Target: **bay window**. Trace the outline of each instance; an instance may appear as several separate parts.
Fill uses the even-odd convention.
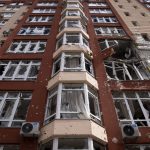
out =
[[[45,41],[14,41],[11,45],[8,50],[8,53],[40,53],[45,51],[46,43]]]
[[[87,47],[89,47],[89,44],[87,38],[85,38],[85,36],[81,33],[64,33],[57,41],[57,49],[61,47],[63,45],[79,45]]]
[[[136,124],[139,126],[150,126],[150,92],[146,91],[127,91],[121,92],[115,91],[111,94],[113,94],[113,99],[115,104],[116,112],[118,116],[118,118],[122,124],[127,123],[132,124]]]
[[[11,91],[8,92],[4,91],[0,91],[0,127],[21,127],[21,124],[25,121],[28,108],[29,104],[31,100],[32,94],[31,92],[27,92]]]
[[[55,60],[53,66],[53,74],[54,76],[57,72],[62,71],[86,71],[92,75],[93,75],[93,69],[92,62],[85,57],[84,54],[85,53],[62,53],[62,55]]]
[[[86,24],[83,20],[82,23],[80,20],[76,20],[72,19],[74,20],[69,19],[64,21],[61,23],[59,30],[60,30],[60,31],[64,29],[65,28],[81,28],[86,31]]]
[[[37,77],[40,66],[40,62],[36,60],[33,61],[29,60],[24,60],[22,61],[17,60],[13,61],[0,61],[0,80],[35,80]]]
[[[18,34],[19,35],[48,35],[50,32],[50,28],[48,27],[42,26],[44,27],[25,27],[21,28]]]
[[[66,8],[81,8],[79,9],[83,10],[83,7],[80,3],[76,2],[67,2],[65,9]]]
[[[64,84],[60,83],[59,85],[49,92],[46,109],[45,118],[45,124],[49,123],[52,120],[56,118],[57,119],[91,119],[98,123],[101,123],[99,105],[97,91],[96,93],[95,89],[91,89],[87,84],[71,84],[73,83],[68,84]]]
[[[40,150],[48,150],[46,149],[51,150],[106,150],[106,147],[92,139],[93,138],[57,138],[52,140],[51,140],[46,143],[41,145],[40,148]]]

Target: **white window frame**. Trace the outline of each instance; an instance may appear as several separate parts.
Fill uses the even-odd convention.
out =
[[[57,6],[57,3],[55,2],[39,2],[38,1],[37,6]]]
[[[112,14],[112,11],[109,9],[90,9],[90,13],[95,13],[108,14]]]
[[[118,23],[117,19],[114,17],[100,17],[94,16],[93,15],[92,20],[94,23]],[[109,22],[106,21],[107,18],[109,21]],[[98,20],[95,22],[94,19]],[[115,21],[114,22],[114,20],[115,20]]]
[[[39,61],[34,61],[28,60],[22,61],[16,60],[18,61],[2,61],[0,62],[0,66],[3,66],[4,68],[4,69],[1,76],[0,75],[0,80],[35,80],[37,77],[38,73],[34,76],[33,77],[29,77],[31,70],[32,72],[32,67],[35,66],[36,66],[39,71],[40,63]],[[26,67],[26,70],[23,75],[17,76],[18,72],[19,74],[20,69],[22,66]],[[7,76],[5,75],[9,72],[7,71],[11,71],[9,69],[13,67],[15,67],[14,70],[13,69],[11,73],[13,74],[11,76]]]
[[[45,47],[42,51],[40,50],[39,52],[40,47],[40,43],[41,44],[45,45],[46,48],[46,41],[15,41],[17,42],[13,42],[9,48],[7,52],[10,53],[41,53],[45,51]],[[17,47],[15,49],[11,50],[11,48],[13,45],[14,44],[15,45],[16,43]],[[24,43],[26,45],[22,51],[20,51],[20,47],[21,48]],[[33,50],[31,51],[30,49],[32,45],[33,43],[35,46]]]
[[[127,97],[125,92],[121,92],[123,95],[123,97],[113,97],[114,102],[115,101],[119,100],[117,101],[122,101],[126,102],[123,104],[125,104],[128,111],[129,117],[131,119],[122,119],[122,120],[118,118],[122,124],[127,123],[136,124],[136,122],[145,121],[147,124],[147,126],[150,126],[150,115],[148,119],[148,117],[145,109],[142,103],[142,100],[150,100],[150,93],[148,92],[147,92],[149,96],[149,98],[143,97],[142,99],[139,95],[138,92],[134,92],[136,97],[134,98],[129,98],[128,95]],[[128,101],[130,100],[131,101],[136,101],[134,100],[138,101],[138,103],[142,111],[145,118],[146,119],[134,119],[130,108],[131,108],[131,107]]]
[[[104,7],[108,6],[107,3],[99,2],[97,2],[93,3],[95,2],[92,2],[88,3],[89,8],[90,7],[94,7],[92,6],[96,7],[94,6],[100,6]]]
[[[30,16],[27,20],[27,22],[32,22],[30,23],[39,22],[51,22],[53,18],[52,16]]]
[[[54,76],[56,74],[60,71],[87,71],[90,75],[94,76],[94,72],[92,62],[86,58],[83,52],[81,53],[64,53],[64,52],[60,55],[62,56],[60,56],[54,61],[53,66],[52,76]],[[70,58],[74,57],[78,57],[79,58],[81,63],[80,67],[76,68],[78,67],[74,68],[65,68],[65,58],[68,57],[72,57]],[[55,72],[55,63],[56,65],[59,60],[60,64],[60,68],[59,71]],[[91,67],[90,72],[87,70],[86,69],[86,65],[85,67],[86,63],[85,65],[86,62],[90,64]]]
[[[23,98],[23,100],[28,100],[30,102],[32,97],[32,93],[30,92],[26,92],[14,91],[10,92],[4,91],[0,91],[0,92],[4,93],[3,97],[0,97],[1,98],[0,105],[0,113],[1,115],[4,105],[5,107],[6,100],[13,101],[14,101],[14,105],[12,107],[12,111],[10,116],[8,117],[10,118],[4,118],[0,119],[1,122],[8,122],[8,125],[4,127],[10,127],[11,127],[13,122],[17,122],[21,123],[25,121],[26,120],[16,120],[14,119],[16,111],[19,105],[20,100]],[[10,94],[13,93],[17,93],[17,96],[15,97],[8,97],[9,93]],[[21,96],[25,93],[31,94],[30,95],[30,96],[31,97],[27,98]],[[1,126],[3,127],[5,126]],[[27,109],[28,111],[28,108]]]
[[[79,87],[77,85],[77,84],[73,84],[72,83],[68,84],[64,84],[60,83],[59,85],[58,83],[58,87],[54,93],[57,93],[56,111],[55,118],[52,119],[62,119],[64,118],[60,118],[61,113],[64,113],[61,110],[61,105],[62,91],[64,90],[79,91],[83,91],[84,95],[84,104],[86,111],[86,115],[87,119],[91,119],[95,121],[96,122],[101,124],[101,120],[100,111],[99,105],[98,105],[97,105],[98,112],[99,112],[99,116],[97,116],[93,115],[90,111],[89,100],[89,96],[88,94],[90,93],[94,97],[97,102],[97,104],[98,104],[99,104],[98,98],[97,94],[93,93],[91,93],[91,91],[89,91],[88,87],[90,87],[86,84],[78,84],[78,85],[82,86],[82,88],[73,88],[71,86],[70,90],[69,88],[65,89],[64,86],[65,85],[71,85]],[[46,118],[47,107],[46,107],[44,123],[45,124],[49,123],[49,122],[53,116],[54,115],[48,116]],[[50,95],[48,95],[47,105],[48,107],[49,97],[51,97],[51,95]],[[93,91],[97,93],[97,91]],[[66,112],[69,113],[69,111]],[[51,91],[50,92],[51,94]]]
[[[57,11],[54,9],[34,9],[32,12],[33,14],[38,13],[43,13],[41,14],[48,13],[55,13]]]

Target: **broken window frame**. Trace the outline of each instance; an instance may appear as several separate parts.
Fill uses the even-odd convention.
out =
[[[26,118],[27,113],[30,101],[31,101],[32,95],[32,93],[30,92],[11,91],[7,92],[8,91],[0,91],[0,100],[1,98],[0,105],[0,117],[4,112],[3,108],[4,109],[6,105],[5,105],[7,101],[13,102],[13,105],[11,106],[11,111],[10,109],[10,108],[7,108],[7,112],[8,110],[12,112],[8,112],[10,113],[9,115],[7,114],[9,116],[5,116],[6,118],[3,117],[1,118],[0,119],[1,124],[4,124],[1,126],[0,127],[21,127],[21,124],[26,120],[24,119],[15,119],[16,114],[18,109],[19,108],[21,103],[19,103],[23,100],[27,102],[28,103],[25,110],[26,112],[26,114],[22,114],[26,116],[22,116],[25,118]],[[14,96],[10,96],[13,94],[14,94]],[[25,105],[22,106],[25,107]],[[17,123],[16,125],[14,124]],[[25,95],[26,93],[26,97]]]
[[[48,35],[49,34],[51,29],[49,28],[51,27],[47,27],[44,26],[40,27],[25,27],[21,28],[19,32],[18,31],[18,35]]]
[[[28,17],[27,22],[32,22],[30,23],[39,22],[52,22],[53,18],[53,16],[29,16],[29,19]]]
[[[40,61],[34,60],[35,61],[27,60],[22,61],[16,60],[18,61],[2,61],[0,62],[0,66],[1,66],[5,69],[1,72],[2,74],[0,76],[0,80],[24,80],[22,81],[29,80],[36,80],[40,66]],[[31,71],[33,74],[32,70],[33,72],[33,67],[36,67],[37,72],[35,72],[35,76],[31,75]],[[27,69],[22,72],[23,73],[20,72],[22,67],[24,67],[24,69]]]
[[[74,20],[76,19],[66,19],[66,20],[62,22],[60,26],[59,31],[61,31],[65,28],[82,28],[86,33],[87,31],[86,23],[85,22],[78,19]],[[69,21],[70,22],[74,22],[74,24],[72,23],[72,25],[69,25]],[[76,23],[75,24],[75,22],[76,22]]]
[[[86,58],[83,52],[81,53],[62,53],[61,56],[60,56],[54,61],[53,65],[52,76],[53,76],[59,72],[60,71],[87,71],[90,75],[94,76],[94,72],[92,62]],[[66,58],[76,58],[80,59],[80,63],[78,67],[73,67],[75,68],[70,67],[66,68],[68,67],[65,67]],[[90,66],[90,70],[89,71],[86,67],[86,64]],[[56,69],[58,66],[57,67],[58,63],[59,61],[59,70]]]
[[[127,112],[128,114],[129,119],[125,118],[126,119],[120,119],[118,115],[121,110],[118,109],[120,108],[116,108],[116,111],[118,118],[122,124],[127,124],[125,123],[133,124],[137,124],[139,126],[150,126],[150,114],[148,118],[148,109],[145,108],[143,103],[146,99],[150,105],[150,92],[145,91],[143,91],[147,93],[148,97],[143,94],[143,95],[138,92],[139,91],[131,92],[119,92],[118,96],[117,94],[118,93],[114,91],[114,93],[112,93],[113,97],[114,103],[118,101],[119,103],[119,101],[123,102],[124,105],[123,108],[126,114]],[[139,119],[141,118],[134,119],[135,117],[135,115],[139,115],[139,114],[136,114],[137,108],[132,106],[135,105],[132,103],[136,101],[137,103],[140,107],[139,107],[142,113],[143,114],[140,114],[141,115],[145,118],[143,119]],[[134,94],[134,98],[132,95],[130,94]],[[142,95],[143,97],[140,96]],[[123,114],[123,111],[122,112]]]
[[[14,41],[10,46],[7,51],[9,53],[41,53],[45,51],[46,45],[46,41]],[[34,45],[35,45],[33,49],[31,49],[33,44]],[[12,47],[15,45],[15,48]],[[40,47],[42,46],[43,48]]]
[[[117,18],[113,17],[104,17],[92,16],[92,21],[95,23],[118,23]],[[108,20],[110,21],[107,21]]]
[[[93,14],[93,13],[96,14],[94,13],[98,14],[96,13],[100,14],[98,13],[103,14],[112,14],[112,11],[109,9],[90,9],[90,13]]]
[[[87,38],[81,33],[77,33],[79,32],[75,33],[64,33],[57,41],[56,50],[59,48],[63,45],[76,45],[83,46],[89,49],[89,43]],[[79,42],[75,42],[71,43],[67,42],[67,38],[68,39],[70,40],[72,35],[72,37],[76,37]],[[59,44],[59,41],[62,40],[61,44]]]
[[[58,3],[56,2],[39,2],[38,1],[37,6],[57,6]]]
[[[95,28],[95,31],[96,35],[107,36],[125,36],[126,35],[123,29],[123,28],[109,27],[99,27]]]
[[[49,149],[50,150],[75,150],[75,149],[77,150],[94,150],[95,147],[99,149],[100,150],[106,150],[106,146],[105,146],[100,143],[89,137],[90,138],[77,138],[72,137],[68,138],[58,138],[52,139],[45,143],[40,145],[40,150],[45,150],[45,148]],[[62,139],[66,140],[66,144],[62,144],[63,146],[67,146],[68,143],[71,143],[71,141],[74,142],[72,141],[76,142],[72,144],[71,148],[67,147],[69,148],[63,148],[65,147],[61,148],[58,146],[60,146],[59,144],[61,143],[59,143],[61,139],[64,140]],[[72,146],[77,146],[78,142],[76,141],[82,141],[83,139],[83,143],[84,145],[82,149],[81,147],[78,149],[78,147],[73,147],[72,149]],[[68,141],[71,140],[70,142]]]
[[[35,9],[37,8],[33,9],[32,13],[35,14],[36,13],[40,13],[44,14],[47,13],[51,13],[53,14],[57,11],[54,9],[41,9],[43,8],[37,9],[39,8]]]
[[[104,7],[108,6],[107,3],[103,2],[89,2],[88,5],[90,7],[100,6]]]
[[[129,63],[128,63],[124,61],[107,61],[106,59],[105,64],[105,66],[108,79],[117,80],[148,80],[150,77],[150,71],[149,73],[145,70],[143,62],[133,63],[135,62]],[[113,72],[112,76],[113,76],[112,78],[107,72],[107,68],[112,69],[112,74]],[[121,72],[123,76],[122,75],[123,79],[118,79],[121,78],[121,75],[117,75],[117,71],[118,73],[119,71],[123,71]],[[132,75],[130,68],[135,73],[133,74]],[[138,66],[142,67],[142,72],[141,73],[141,68],[138,68]],[[144,69],[145,72],[143,72]]]
[[[76,84],[72,83],[64,84],[60,83],[56,91],[57,91],[57,100],[56,105],[57,103],[56,109],[56,113],[55,117],[49,116],[47,116],[47,113],[48,111],[46,107],[45,115],[44,124],[48,124],[53,119],[67,119],[61,117],[67,117],[69,119],[91,119],[95,122],[99,124],[101,124],[101,120],[99,104],[97,92],[95,89],[93,89],[89,91],[88,85],[86,84]],[[79,102],[83,104],[82,105],[77,104],[76,110],[77,109],[78,110],[77,112],[73,112],[68,110],[66,111],[67,115],[68,116],[62,116],[61,114],[65,112],[61,110],[62,105],[61,101],[62,102],[63,91],[78,91],[83,94],[82,97],[83,99]],[[92,110],[90,111],[89,94],[90,92],[94,98],[94,103],[96,102],[97,111],[99,111],[98,115],[100,116],[92,114]],[[50,92],[53,90],[50,90],[49,93],[48,98],[51,97],[51,96],[53,92]],[[72,99],[69,99],[71,105],[72,102],[76,102],[77,101],[72,101]],[[47,104],[48,106],[49,101],[48,99]],[[76,114],[75,116],[73,115]]]

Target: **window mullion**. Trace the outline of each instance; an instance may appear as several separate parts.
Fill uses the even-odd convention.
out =
[[[58,150],[58,138],[55,138],[53,141],[53,146],[52,150]]]
[[[22,41],[20,42],[19,43],[15,51],[15,53],[17,53],[21,47],[21,46],[23,42]]]
[[[27,68],[27,69],[24,76],[25,76],[24,79],[25,80],[27,80],[29,75],[30,69],[31,71],[31,65],[32,67],[33,63],[31,60],[29,64],[26,64]]]
[[[85,57],[83,51],[80,56],[81,56],[80,60],[81,58],[81,67],[83,71],[86,71],[85,64]]]
[[[40,41],[38,41],[37,43],[36,41],[36,46],[35,46],[33,51],[34,53],[38,52],[38,50],[40,47]]]
[[[4,70],[2,75],[1,78],[2,79],[5,77],[6,73],[8,70],[12,62],[13,61],[9,61],[8,64],[6,64],[5,70]]]
[[[60,83],[58,87],[58,91],[57,100],[56,113],[56,119],[60,119],[60,115],[61,103],[61,99],[62,87],[62,83]]]
[[[28,40],[27,45],[24,50],[24,53],[28,52],[29,50],[30,45],[31,47],[31,41],[29,41]]]
[[[60,71],[64,71],[65,59],[65,53],[63,52],[60,59],[61,59],[60,64]]]
[[[13,74],[12,79],[13,81],[15,79],[16,75],[17,74],[22,63],[22,61],[20,61],[17,65]],[[15,63],[15,65],[16,65],[16,64]]]
[[[88,150],[94,150],[93,142],[92,138],[88,138]]]
[[[88,88],[86,84],[84,84],[84,91],[85,101],[85,105],[87,112],[88,118],[90,118],[90,112],[89,101],[88,92]]]

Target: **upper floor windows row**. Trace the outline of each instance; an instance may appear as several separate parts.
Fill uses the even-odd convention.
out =
[[[108,6],[106,3],[100,2],[95,3],[97,2],[93,3],[95,2],[92,3],[91,1],[88,5],[88,6],[92,6],[90,7],[95,6],[93,7],[97,6],[101,6],[104,7]]]
[[[98,27],[100,28],[95,28],[95,31],[97,35],[106,36],[125,36],[126,35],[123,29],[122,28],[110,27]]]
[[[112,14],[112,11],[109,9],[90,9],[90,13],[94,13],[103,14]]]
[[[114,17],[100,17],[92,16],[92,21],[95,23],[118,23],[117,19]]]
[[[82,33],[64,33],[57,41],[57,48],[61,47],[63,45],[79,45],[87,47],[89,47],[89,43],[87,39],[86,39]]]
[[[41,2],[37,3],[37,6],[57,6],[57,3],[55,2]]]
[[[39,53],[44,52],[46,46],[46,42],[44,41],[16,41],[14,42],[13,42],[8,50],[9,53]]]
[[[53,68],[52,75],[54,75],[60,71],[87,71],[89,74],[94,75],[92,62],[88,59],[85,57],[83,53],[62,53],[62,55],[57,58],[54,62],[53,64]]]
[[[53,18],[52,16],[30,16],[27,20],[27,22],[32,22],[30,23],[39,22],[52,22]]]
[[[99,105],[97,91],[94,90],[96,89],[93,89],[85,84],[71,84],[73,83],[67,84],[61,84],[61,83],[58,85],[59,86],[54,88],[50,91],[49,92],[46,109],[45,118],[45,124],[50,123],[48,122],[56,118],[57,119],[86,119],[90,118],[97,122],[97,123],[101,123]]]
[[[0,80],[35,80],[37,77],[40,66],[40,62],[36,60],[33,61],[29,60],[20,61],[18,60],[14,60],[12,61],[0,61]]]
[[[21,28],[18,34],[19,35],[48,35],[50,32],[50,28],[44,26],[42,27],[27,27]]]
[[[4,91],[0,91],[0,127],[21,127],[21,124],[25,121],[28,108],[29,105],[32,97],[32,93],[31,92],[27,92],[11,91],[8,92]],[[1,145],[0,147],[1,149]]]
[[[81,8],[79,9],[83,10],[83,7],[80,3],[76,2],[67,2],[66,6],[63,8]]]
[[[56,12],[55,9],[35,9],[31,12],[34,13],[55,13]]]

